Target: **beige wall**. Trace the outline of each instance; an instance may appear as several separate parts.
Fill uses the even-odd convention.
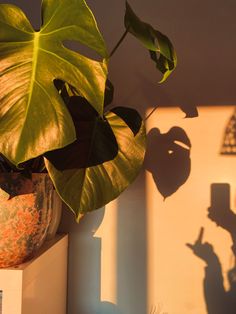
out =
[[[149,286],[149,304],[163,304],[163,311],[172,314],[207,314],[203,292],[204,262],[195,256],[185,244],[188,242],[193,243],[197,238],[201,225],[205,228],[203,241],[211,242],[222,264],[226,289],[228,285],[226,278],[227,272],[233,265],[233,256],[230,246],[232,245],[229,233],[217,226],[207,216],[207,209],[210,205],[210,184],[225,182],[231,184],[231,207],[235,209],[236,165],[236,156],[223,156],[219,154],[225,127],[233,111],[233,107],[221,108],[212,108],[202,107],[199,111],[200,116],[196,119],[184,119],[179,109],[160,109],[150,118],[148,130],[154,126],[165,132],[174,125],[178,125],[184,129],[190,138],[192,145],[191,157],[192,167],[189,179],[175,194],[163,202],[161,197],[157,190],[151,175],[147,172],[147,196],[148,252],[149,268],[148,272]]]
[[[233,257],[230,246],[232,245],[230,235],[207,218],[207,209],[210,204],[210,183],[228,182],[231,186],[231,206],[235,208],[235,198],[236,156],[221,156],[219,152],[225,127],[233,111],[233,107],[201,107],[199,111],[200,115],[197,119],[183,119],[183,113],[178,109],[158,109],[154,115],[148,120],[148,132],[151,128],[158,127],[163,134],[175,125],[184,129],[191,141],[192,145],[191,155],[192,167],[189,179],[177,192],[164,201],[157,189],[150,172],[141,173],[136,182],[117,200],[109,204],[104,211],[100,210],[89,215],[84,219],[79,226],[75,224],[69,214],[65,212],[63,228],[71,231],[70,243],[71,248],[69,278],[69,314],[117,314],[142,314],[149,313],[156,308],[158,314],[207,314],[203,292],[204,262],[194,255],[186,245],[187,242],[193,243],[196,239],[202,225],[205,229],[203,241],[210,242],[220,259],[223,269],[225,289],[228,289],[227,272],[233,265]],[[154,145],[153,153],[159,148]]]
[[[230,236],[207,219],[206,212],[210,198],[210,183],[215,182],[230,182],[232,192],[232,207],[235,195],[234,178],[235,157],[223,157],[218,154],[223,130],[232,109],[211,109],[200,108],[200,117],[194,120],[183,120],[181,111],[161,109],[149,120],[149,128],[158,127],[164,132],[171,126],[179,125],[185,129],[192,141],[192,170],[188,182],[174,195],[163,203],[162,198],[155,187],[150,173],[142,173],[133,186],[105,211],[101,210],[87,216],[78,227],[69,212],[64,211],[62,229],[70,232],[69,304],[69,314],[144,314],[156,305],[160,310],[158,314],[168,313],[173,314],[206,314],[202,290],[204,264],[184,244],[196,240],[200,225],[205,227],[205,239],[212,243],[221,260],[225,275],[231,266]],[[158,85],[159,76],[147,54],[130,35],[110,63],[110,77],[115,86],[115,98],[113,104],[135,107],[144,115],[150,106],[163,105],[236,104],[235,83],[236,62],[232,62],[236,52],[235,29],[235,0],[222,1],[218,0],[199,1],[187,0],[158,0],[129,0],[138,15],[170,36],[176,48],[178,56],[178,66],[176,71],[165,84]],[[89,0],[110,50],[124,31],[123,20],[125,1],[109,0]],[[8,1],[2,0],[0,3],[10,2],[20,6],[25,10],[37,29],[39,26],[40,0],[16,0]]]

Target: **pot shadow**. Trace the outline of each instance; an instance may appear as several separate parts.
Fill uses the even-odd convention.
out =
[[[236,215],[229,207],[219,206],[215,206],[208,208],[208,217],[220,227],[229,232],[232,240],[232,250],[234,257],[234,266],[227,272],[230,288],[226,290],[223,283],[222,267],[219,258],[214,251],[214,247],[208,242],[202,242],[204,230],[202,227],[198,237],[194,244],[187,243],[187,246],[192,250],[194,254],[206,263],[204,280],[203,284],[205,301],[208,314],[236,314]]]
[[[146,168],[152,175],[157,188],[164,198],[168,197],[178,190],[179,187],[184,184],[189,176],[191,168],[190,152],[191,144],[186,132],[182,128],[174,126],[166,133],[160,133],[160,130],[156,128],[151,129],[147,136],[147,150],[144,164]]]
[[[100,300],[101,296],[101,239],[95,235],[96,231],[102,222],[104,215],[104,208],[85,215],[81,220],[79,224],[75,221],[75,217],[68,208],[64,208],[60,226],[58,231],[69,234],[68,279],[68,296],[67,294],[68,307],[67,312],[71,314],[76,314],[80,313],[87,314],[108,314],[112,313],[116,314],[120,314],[116,305],[109,302],[104,302]]]
[[[117,306],[123,313],[136,314],[143,314],[147,312],[149,287],[148,286],[148,278],[147,273],[148,267],[147,252],[148,248],[147,245],[148,241],[147,236],[147,221],[146,198],[145,171],[141,171],[138,177],[135,181],[125,192],[121,194],[117,200],[117,238],[116,255],[117,271],[116,276],[117,280],[116,284],[117,302]],[[113,314],[113,312],[108,313]]]

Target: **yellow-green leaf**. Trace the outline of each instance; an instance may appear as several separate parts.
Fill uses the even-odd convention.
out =
[[[99,114],[103,114],[104,93],[107,71],[106,62],[102,60],[107,57],[106,47],[97,26],[94,16],[84,0],[43,0],[42,5],[42,19],[43,23],[40,31],[35,32],[23,12],[16,5],[0,4],[0,135],[0,151],[6,158],[16,165],[54,149],[64,147],[75,140],[75,129],[70,115],[54,84],[54,80],[59,79],[75,87],[81,95],[87,99]],[[66,40],[77,41],[96,51],[102,57],[100,62],[87,58],[67,48],[62,44]]]

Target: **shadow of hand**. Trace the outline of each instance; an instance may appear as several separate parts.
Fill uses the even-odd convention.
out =
[[[219,226],[223,228],[232,234],[232,233],[236,233],[236,215],[231,209],[225,208],[221,208],[209,207],[208,210],[208,217]]]
[[[202,243],[204,229],[205,228],[201,227],[198,238],[197,239],[194,244],[187,243],[186,245],[192,250],[195,255],[203,260],[208,264],[212,261],[214,260],[218,260],[218,258],[213,249],[213,246],[209,243],[208,242]]]

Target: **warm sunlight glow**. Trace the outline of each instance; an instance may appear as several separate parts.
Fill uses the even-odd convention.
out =
[[[148,262],[148,305],[149,311],[155,307],[159,309],[160,314],[166,313],[171,314],[187,313],[196,314],[207,314],[205,298],[203,292],[203,284],[205,263],[199,257],[195,256],[192,250],[185,243],[194,244],[199,234],[200,228],[204,227],[202,243],[209,242],[213,247],[222,267],[225,288],[228,289],[227,273],[233,266],[233,254],[231,249],[232,241],[228,232],[217,225],[209,219],[207,210],[211,202],[210,187],[211,183],[229,183],[231,190],[231,207],[236,213],[236,156],[224,156],[219,154],[224,134],[225,128],[230,117],[233,113],[235,107],[229,106],[227,107],[199,107],[199,117],[195,119],[183,119],[185,114],[176,108],[166,108],[158,109],[147,122],[147,129],[148,133],[152,128],[158,128],[162,133],[166,133],[172,126],[178,126],[185,130],[192,144],[191,155],[191,171],[186,183],[179,188],[177,192],[164,201],[156,186],[164,179],[156,172],[153,176],[150,171],[146,171],[147,197]],[[172,182],[184,165],[184,161],[178,171],[174,173],[172,178],[164,178]],[[152,153],[158,152],[158,146],[152,146]]]

